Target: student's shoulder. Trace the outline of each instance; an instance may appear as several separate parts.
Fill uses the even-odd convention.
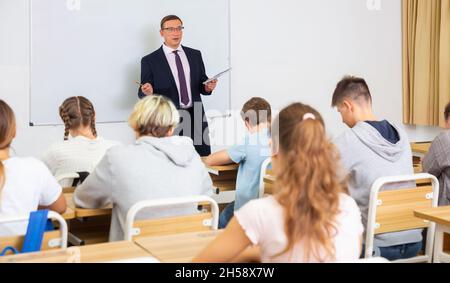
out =
[[[340,196],[340,209],[343,211],[353,213],[359,213],[360,211],[358,206],[355,200],[349,195],[345,193],[341,193]]]
[[[119,144],[115,144],[107,149],[105,153],[105,157],[109,160],[122,160],[126,159],[127,160],[133,156],[134,156],[140,152],[139,146],[135,143],[131,144],[127,144],[117,143]]]
[[[48,172],[48,169],[46,165],[40,160],[34,157],[14,157],[9,161],[12,166],[19,168],[23,171],[36,171],[40,173],[44,172]]]
[[[349,143],[353,141],[357,137],[353,130],[349,128],[347,128],[333,140],[333,143],[339,147],[339,148],[347,146],[349,146]]]
[[[450,130],[446,130],[438,135],[433,142],[433,143],[446,144],[450,144]]]
[[[243,208],[250,211],[250,210],[256,213],[259,213],[264,214],[268,212],[266,211],[273,211],[277,209],[281,208],[281,206],[274,196],[267,196],[269,197],[265,197],[249,201]]]
[[[122,145],[122,142],[119,141],[106,139],[102,137],[100,137],[98,138],[99,142],[100,142],[109,148],[111,148],[115,146],[119,146]]]

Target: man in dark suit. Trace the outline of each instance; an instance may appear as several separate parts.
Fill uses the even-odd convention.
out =
[[[206,120],[202,102],[201,95],[211,95],[217,84],[217,80],[204,84],[202,83],[208,80],[200,51],[189,48],[181,45],[184,27],[180,18],[174,15],[170,15],[162,18],[160,34],[164,39],[164,43],[162,47],[154,52],[142,58],[141,65],[141,86],[138,94],[139,98],[143,98],[149,95],[157,94],[166,96],[170,98],[180,112],[182,119],[180,129],[180,135],[188,136],[192,138],[197,152],[202,156],[206,156],[211,153],[210,146],[208,124]]]

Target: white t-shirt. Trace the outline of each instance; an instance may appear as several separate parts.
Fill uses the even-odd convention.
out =
[[[267,263],[299,263],[304,262],[304,255],[301,243],[297,243],[294,249],[280,256],[272,257],[285,250],[287,244],[287,239],[284,227],[284,209],[273,196],[265,198],[251,201],[235,213],[237,219],[252,244],[259,246],[261,251],[262,262]],[[333,240],[336,254],[335,262],[350,262],[358,259],[361,253],[360,240],[364,229],[361,220],[360,211],[355,201],[348,195],[342,194],[340,200],[340,209],[341,213],[336,217],[337,229],[337,233]],[[306,262],[317,262],[317,259],[310,259]]]
[[[103,157],[108,149],[121,143],[104,139],[101,137],[97,137],[94,141],[82,136],[78,136],[65,141],[59,142],[52,145],[43,156],[42,159],[55,177],[67,174],[79,172],[92,172],[93,170]],[[71,182],[60,182],[64,187],[71,186]]]
[[[62,188],[51,174],[46,166],[40,161],[34,158],[24,158],[14,157],[7,160],[3,161],[6,181],[2,190],[1,199],[0,214],[6,216],[14,217],[21,216],[28,216],[30,212],[38,210],[38,206],[50,206],[58,199],[62,192]],[[23,223],[16,223],[0,224],[0,237],[15,235],[24,235],[26,232],[27,222]]]

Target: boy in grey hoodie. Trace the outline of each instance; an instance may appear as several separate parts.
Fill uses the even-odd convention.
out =
[[[333,95],[332,106],[337,108],[341,115],[344,123],[350,128],[335,140],[335,144],[340,149],[342,164],[349,174],[349,188],[351,196],[355,199],[361,210],[364,225],[367,226],[368,209],[371,187],[375,180],[382,177],[414,174],[411,148],[406,134],[402,127],[384,120],[378,120],[372,112],[372,98],[368,86],[364,79],[355,77],[346,77],[339,82]],[[374,250],[376,255],[384,257],[390,260],[396,260],[416,256],[422,247],[422,229],[376,235],[374,241]],[[414,182],[393,185],[397,188],[408,188],[415,187]],[[393,189],[386,185],[383,190]]]

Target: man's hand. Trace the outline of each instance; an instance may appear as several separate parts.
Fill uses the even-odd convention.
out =
[[[151,84],[149,83],[147,83],[142,85],[141,89],[144,94],[148,96],[153,95],[153,88]]]
[[[214,80],[210,82],[205,85],[205,91],[208,93],[212,92],[216,88],[218,80],[216,80],[218,79]]]

